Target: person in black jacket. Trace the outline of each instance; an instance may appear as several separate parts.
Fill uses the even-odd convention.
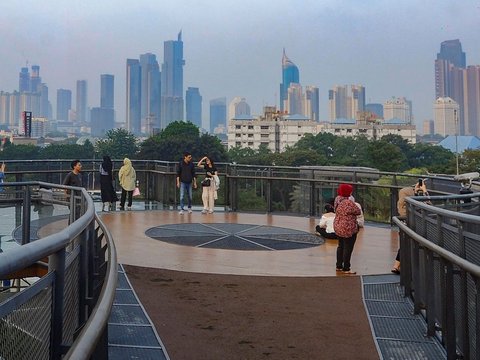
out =
[[[183,215],[184,211],[184,199],[185,193],[187,193],[188,199],[188,213],[192,212],[191,205],[192,207],[192,185],[195,190],[197,187],[195,170],[195,166],[192,162],[192,156],[189,152],[185,152],[182,160],[178,163],[177,173],[176,184],[180,191],[180,209],[179,214]]]

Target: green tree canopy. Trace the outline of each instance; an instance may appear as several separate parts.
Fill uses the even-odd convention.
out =
[[[131,158],[135,158],[136,154],[138,150],[137,139],[134,134],[124,129],[119,128],[119,129],[108,130],[106,133],[106,138],[98,141],[95,146],[96,150],[100,157],[107,155],[114,159],[122,159],[125,157]]]

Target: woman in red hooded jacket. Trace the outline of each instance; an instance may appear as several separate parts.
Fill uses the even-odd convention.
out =
[[[361,211],[357,205],[349,198],[352,194],[353,190],[352,186],[348,184],[340,184],[337,191],[338,195],[335,200],[334,206],[335,211],[334,229],[338,239],[336,270],[346,274],[357,274],[351,270],[351,266],[350,261],[356,239],[356,235],[358,231],[357,216],[361,215]]]

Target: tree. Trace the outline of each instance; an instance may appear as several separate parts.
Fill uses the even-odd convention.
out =
[[[460,155],[459,160],[459,168],[461,173],[472,172],[478,172],[480,168],[480,150],[478,149],[467,149]]]
[[[123,159],[123,157],[134,158],[138,150],[137,139],[134,134],[124,129],[119,128],[119,129],[108,130],[106,133],[106,138],[98,141],[96,145],[96,152],[100,155],[98,156],[109,155],[113,159]]]
[[[416,143],[413,147],[412,154],[409,160],[409,168],[426,168],[430,172],[434,173],[453,174],[455,171],[455,155],[451,151],[440,146],[422,143]]]

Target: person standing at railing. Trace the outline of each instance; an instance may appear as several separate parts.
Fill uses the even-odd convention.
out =
[[[81,160],[76,159],[71,162],[71,166],[72,170],[65,178],[63,182],[63,185],[79,187],[83,187],[83,181],[81,172],[82,170],[82,165],[80,161]],[[69,194],[69,192],[67,189],[67,194]]]
[[[120,168],[119,173],[119,180],[122,190],[121,195],[120,206],[120,210],[125,210],[125,203],[127,200],[127,209],[131,210],[132,203],[133,191],[136,185],[136,174],[135,170],[132,165],[131,160],[127,158],[124,158],[124,165]]]
[[[4,162],[2,162],[2,165],[0,167],[0,183],[2,183],[3,185],[5,178],[5,172],[6,166]],[[5,190],[3,186],[0,186],[0,192],[4,192]]]
[[[112,208],[115,209],[115,203],[119,200],[115,192],[114,185],[113,185],[115,180],[113,176],[113,165],[109,155],[103,156],[103,161],[99,168],[100,176],[101,197],[102,203],[102,211],[109,210]]]
[[[192,156],[189,152],[185,152],[182,159],[179,163],[177,169],[176,185],[180,190],[180,209],[179,214],[183,216],[184,210],[184,198],[185,194],[187,195],[188,207],[188,213],[192,213],[192,186],[195,190],[197,188],[195,168],[194,164],[192,162]]]
[[[338,195],[335,200],[334,207],[335,212],[334,229],[338,239],[336,270],[345,274],[356,274],[356,272],[351,271],[351,257],[356,239],[356,235],[359,229],[358,225],[357,218],[361,213],[361,209],[349,198],[352,195],[353,189],[352,185],[346,184],[340,184],[337,191]]]
[[[399,197],[397,203],[397,210],[399,217],[404,218],[407,216],[407,207],[406,198],[413,196],[428,196],[428,193],[424,179],[419,179],[419,182],[415,186],[411,186],[405,187],[399,190]],[[391,270],[392,273],[396,274],[400,274],[400,248],[399,248],[396,256],[394,264]]]
[[[206,214],[208,212],[209,214],[213,213],[214,209],[214,202],[215,198],[216,186],[215,176],[218,176],[216,167],[213,161],[209,157],[205,156],[197,162],[197,166],[205,170],[205,179],[201,182],[202,188],[202,195],[203,207],[202,214]]]

